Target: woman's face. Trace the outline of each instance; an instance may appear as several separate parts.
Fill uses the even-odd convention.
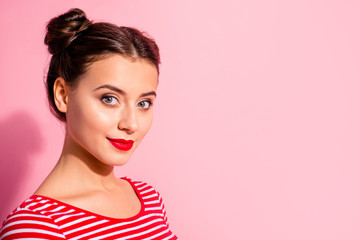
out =
[[[143,59],[130,60],[119,55],[111,55],[111,56],[96,62],[91,65],[86,73],[79,81],[76,87],[69,91],[66,115],[67,121],[67,138],[69,138],[75,150],[87,152],[100,161],[108,165],[121,165],[125,163],[149,130],[152,123],[153,115],[153,109],[152,105],[155,99],[158,82],[158,73],[156,67],[148,61]]]

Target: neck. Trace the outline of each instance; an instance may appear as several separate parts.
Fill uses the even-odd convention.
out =
[[[85,150],[82,146],[78,145],[71,137],[66,134],[63,150],[57,163],[51,174],[52,174],[58,177],[57,179],[62,179],[77,190],[79,191],[84,190],[84,191],[93,190],[103,190],[109,188],[115,184],[118,180],[114,174],[114,166],[112,166],[105,164]],[[80,187],[82,189],[76,189]]]

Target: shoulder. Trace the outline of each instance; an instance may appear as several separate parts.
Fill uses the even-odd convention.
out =
[[[123,179],[127,180],[131,184],[141,200],[144,207],[144,211],[153,213],[160,214],[167,224],[168,224],[167,216],[162,197],[160,193],[151,185],[143,181],[135,180],[132,179],[128,177],[124,177]]]
[[[167,228],[169,229],[169,224],[166,211],[165,209],[163,200],[159,192],[151,185],[143,181],[134,180],[128,177],[124,177],[123,179],[127,180],[133,187],[134,189],[137,193],[143,204],[144,208],[144,212],[148,214],[158,215],[161,216],[166,227]],[[171,233],[171,238],[165,238],[168,239],[178,239],[175,235]]]
[[[123,177],[122,179],[126,180],[131,184],[133,188],[141,198],[146,199],[150,199],[154,198],[161,199],[161,196],[159,192],[151,185],[146,182],[137,180],[134,180],[128,177]]]
[[[24,202],[11,213],[8,216],[3,223],[0,233],[0,240],[17,239],[29,238],[38,239],[65,239],[65,236],[61,232],[58,225],[56,225],[53,219],[42,212],[41,210],[49,206],[48,202],[40,197],[32,196]]]

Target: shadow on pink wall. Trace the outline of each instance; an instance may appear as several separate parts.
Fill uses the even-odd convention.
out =
[[[2,217],[1,222],[3,221],[3,217],[5,217],[13,210],[14,202],[13,204],[14,199],[18,193],[18,191],[22,189],[22,185],[26,180],[28,167],[31,163],[31,156],[41,150],[42,143],[41,139],[40,130],[34,119],[27,113],[23,111],[19,111],[10,115],[6,118],[0,120],[0,131],[1,135],[0,152],[0,216]]]

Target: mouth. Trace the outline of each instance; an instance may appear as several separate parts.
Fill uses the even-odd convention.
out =
[[[134,142],[133,140],[117,139],[107,138],[114,147],[122,151],[129,151],[132,147]]]

